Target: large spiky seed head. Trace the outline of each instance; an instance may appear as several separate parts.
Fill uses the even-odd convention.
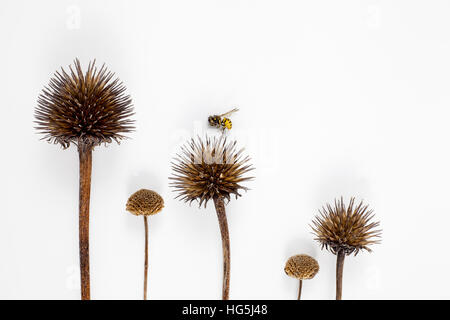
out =
[[[213,139],[206,137],[203,139],[199,137],[183,147],[181,154],[177,154],[175,161],[171,163],[174,173],[170,178],[172,181],[171,185],[178,194],[177,198],[190,203],[195,200],[198,200],[200,206],[204,203],[205,208],[208,201],[215,198],[225,198],[229,201],[233,193],[237,199],[240,195],[239,190],[249,190],[240,184],[253,178],[244,176],[247,172],[253,169],[249,163],[250,157],[243,157],[243,149],[237,150],[237,141],[228,142],[226,137],[221,136],[220,138],[213,137]]]
[[[286,274],[291,277],[301,280],[311,279],[318,273],[319,269],[319,265],[316,259],[308,255],[304,254],[298,254],[300,255],[295,255],[289,258],[287,262],[284,269]]]
[[[66,149],[71,143],[80,144],[84,143],[93,146],[114,141],[118,142],[125,137],[121,134],[133,131],[133,121],[128,118],[133,114],[133,110],[130,96],[124,94],[126,88],[117,78],[113,80],[114,74],[108,71],[104,64],[98,71],[95,65],[95,60],[89,64],[87,71],[84,75],[80,63],[78,59],[74,60],[75,71],[69,65],[69,74],[61,67],[61,73],[57,71],[48,86],[44,88],[38,99],[38,103],[35,113],[38,133],[45,134],[43,138],[50,142],[61,144]]]
[[[145,215],[145,216],[157,214],[163,209],[164,205],[164,200],[159,194],[154,191],[145,189],[141,189],[130,196],[127,202],[126,206],[126,210],[135,215]]]
[[[371,222],[373,218],[373,211],[368,209],[368,205],[363,205],[362,201],[357,205],[354,204],[355,199],[351,198],[348,206],[345,205],[342,196],[340,200],[335,200],[334,208],[329,203],[319,211],[319,215],[315,216],[311,227],[316,237],[315,239],[321,243],[322,247],[336,254],[340,251],[348,255],[354,252],[356,254],[361,250],[366,250],[370,252],[371,250],[368,246],[380,242],[381,230],[374,229],[379,226],[379,222]]]

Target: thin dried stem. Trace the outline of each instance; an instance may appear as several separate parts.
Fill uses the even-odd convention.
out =
[[[299,283],[298,296],[297,300],[300,300],[301,299],[302,285],[302,281],[300,278]]]
[[[90,196],[91,180],[92,158],[92,146],[80,142],[78,146],[80,168],[79,169],[79,227],[79,240],[80,262],[81,286],[81,300],[90,300],[90,282],[89,259],[89,214]]]
[[[344,264],[345,254],[343,250],[339,250],[337,254],[336,275],[336,300],[342,300],[342,288],[343,272]]]
[[[218,218],[221,235],[222,240],[223,254],[223,279],[222,296],[222,300],[229,300],[230,278],[230,244],[228,226],[225,208],[224,201],[222,197],[214,197],[214,202]]]
[[[144,272],[144,300],[147,300],[147,289],[148,269],[148,225],[147,216],[144,215],[145,235],[145,253]]]

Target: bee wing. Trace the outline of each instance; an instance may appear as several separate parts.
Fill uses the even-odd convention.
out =
[[[219,115],[219,117],[225,117],[231,115],[233,113],[238,111],[239,109],[237,108],[235,108],[223,114]]]

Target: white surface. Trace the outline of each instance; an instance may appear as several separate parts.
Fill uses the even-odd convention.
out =
[[[0,77],[2,121],[0,256],[0,299],[78,299],[78,160],[75,147],[65,150],[39,140],[32,123],[38,94],[57,68],[68,66],[78,56],[85,67],[91,58],[104,63],[124,82],[134,101],[138,130],[119,146],[99,147],[94,152],[91,206],[91,282],[93,299],[141,299],[142,291],[144,226],[142,220],[123,210],[128,196],[141,187],[157,190],[166,200],[164,212],[150,219],[150,251],[149,298],[154,299],[215,299],[221,297],[221,242],[213,205],[204,210],[173,200],[174,194],[168,187],[169,163],[182,141],[206,130],[206,116],[238,106],[241,110],[233,116],[233,135],[253,158],[256,180],[248,185],[252,190],[227,207],[231,237],[231,299],[296,299],[297,282],[283,274],[284,263],[291,254],[307,253],[317,258],[322,269],[315,279],[304,283],[304,299],[334,299],[335,257],[315,244],[308,225],[320,206],[340,195],[365,199],[375,211],[384,231],[382,244],[373,246],[374,251],[345,259],[343,298],[368,299],[450,298],[448,227],[450,220],[449,120],[450,92],[450,1],[260,1],[161,1],[2,1],[0,5]]]

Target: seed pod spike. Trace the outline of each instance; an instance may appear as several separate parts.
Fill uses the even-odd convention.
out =
[[[372,210],[368,210],[368,205],[364,205],[362,201],[355,206],[355,198],[350,199],[348,206],[346,206],[342,196],[339,200],[335,199],[333,208],[329,203],[319,211],[319,215],[315,216],[310,226],[315,236],[314,239],[320,243],[322,250],[324,248],[337,256],[336,271],[336,300],[342,300],[342,287],[343,269],[345,256],[352,254],[356,255],[361,251],[365,251],[371,252],[370,245],[380,243],[381,230],[375,229],[379,226],[379,222],[371,222],[374,216]]]
[[[65,150],[72,144],[76,146],[79,154],[79,172],[80,176],[79,185],[79,237],[81,288],[81,299],[86,300],[90,299],[89,246],[89,209],[92,163],[92,152],[95,147],[125,138],[123,134],[133,131],[133,121],[128,118],[133,114],[131,100],[123,95],[125,87],[116,81],[110,82],[111,78],[105,74],[106,67],[97,72],[94,61],[88,65],[87,71],[83,74],[80,61],[77,57],[74,61],[74,68],[70,65],[68,74],[62,67],[60,71],[56,71],[37,99],[37,106],[35,110],[35,129],[42,135],[42,139],[54,144],[58,144]]]
[[[181,155],[177,154],[174,163],[172,163],[172,168],[175,173],[169,178],[171,181],[170,185],[178,195],[180,199],[190,203],[197,200],[199,207],[203,206],[206,208],[208,202],[212,199],[217,214],[222,241],[223,261],[223,273],[222,300],[229,300],[230,274],[230,253],[229,234],[227,218],[225,208],[225,200],[230,201],[232,193],[236,198],[240,197],[239,189],[247,189],[240,184],[251,179],[243,175],[250,170],[250,164],[243,165],[249,160],[243,161],[236,160],[237,156],[236,149],[236,141],[228,143],[227,139],[223,137],[217,138],[209,138],[207,135],[205,138],[197,137],[197,139],[192,139],[181,148]]]

